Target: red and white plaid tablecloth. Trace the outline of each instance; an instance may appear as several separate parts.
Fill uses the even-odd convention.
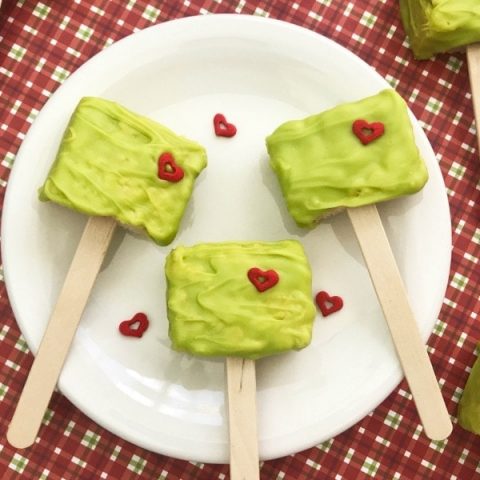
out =
[[[255,2],[248,0],[187,0],[156,2],[141,0],[79,0],[71,1],[3,0],[0,19],[0,202],[2,206],[10,171],[21,142],[40,109],[64,80],[90,57],[125,36],[152,25],[181,17],[201,14],[234,13],[268,16],[300,25],[329,37],[361,57],[387,79],[407,101],[424,128],[437,156],[444,178],[452,213],[453,254],[450,278],[442,309],[428,344],[429,353],[455,426],[452,435],[444,442],[429,442],[423,434],[405,381],[373,412],[346,432],[311,449],[261,464],[261,479],[424,479],[480,479],[480,438],[461,429],[456,423],[456,411],[466,379],[476,357],[476,345],[480,335],[480,205],[480,160],[476,145],[474,120],[465,57],[462,53],[440,55],[434,60],[420,62],[413,59],[400,22],[398,0],[280,0]],[[27,451],[13,449],[6,441],[5,432],[32,362],[32,357],[13,317],[3,281],[0,276],[0,478],[53,479],[228,479],[228,466],[193,463],[170,458],[144,450],[106,431],[81,413],[62,394],[54,394],[37,443]]]

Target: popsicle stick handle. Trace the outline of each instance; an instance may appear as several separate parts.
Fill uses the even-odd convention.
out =
[[[480,157],[480,43],[478,43],[467,46],[467,58],[469,73],[475,119],[477,132],[478,150],[478,154]]]
[[[26,448],[33,444],[37,435],[46,409],[50,400],[81,317],[115,229],[115,220],[105,217],[91,217],[87,223],[66,277],[62,288],[22,392],[7,432],[7,441],[16,448]]]
[[[234,357],[226,357],[227,388],[230,444],[230,480],[259,480],[259,466],[258,445],[256,421],[256,389],[255,364],[253,360]]]
[[[379,215],[375,205],[370,205],[363,207],[348,209],[348,213],[358,240],[378,298],[391,333],[396,350],[427,437],[433,440],[443,440],[452,432],[452,424],[422,338],[408,300],[406,292]]]

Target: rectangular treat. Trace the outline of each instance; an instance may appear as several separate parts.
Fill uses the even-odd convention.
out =
[[[203,356],[237,356],[253,359],[294,349],[302,349],[310,343],[315,310],[312,298],[311,271],[301,243],[294,240],[275,242],[232,242],[205,244],[175,248],[167,257],[165,269],[167,281],[167,298],[170,338],[175,349]],[[278,277],[275,284],[275,273]]]
[[[72,116],[61,143],[54,163],[44,184],[39,191],[39,198],[43,201],[51,201],[89,215],[114,217],[120,223],[130,227],[143,229],[157,244],[165,245],[171,242],[175,236],[192,191],[195,179],[206,165],[206,152],[201,145],[178,135],[155,121],[132,112],[118,104],[101,98],[86,97],[81,100]]]
[[[400,11],[403,24],[410,41],[411,47],[416,58],[421,59],[426,59],[438,53],[454,50],[472,43],[480,42],[480,0],[400,0]]]
[[[286,122],[275,130],[266,140],[271,166],[277,176],[290,213],[299,226],[312,227],[323,217],[347,207],[355,207],[380,202],[419,191],[428,180],[428,173],[416,145],[410,120],[405,102],[393,89],[386,89],[375,95],[352,103],[347,103],[304,119]]]
[[[458,407],[457,415],[458,423],[462,428],[478,435],[480,435],[480,358],[477,358],[468,376]]]

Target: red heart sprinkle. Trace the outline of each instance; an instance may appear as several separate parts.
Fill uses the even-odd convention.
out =
[[[218,136],[228,137],[232,137],[236,134],[237,130],[235,126],[231,123],[227,123],[225,116],[219,113],[214,116],[214,121],[213,119],[215,134]]]
[[[265,271],[258,268],[252,268],[248,270],[247,275],[250,281],[260,293],[266,290],[271,288],[277,284],[279,280],[279,276],[277,272],[273,270],[269,270]]]
[[[362,119],[358,119],[353,122],[352,127],[353,132],[359,139],[363,145],[366,145],[384,134],[385,128],[383,122],[376,122],[370,123]]]
[[[148,329],[149,323],[147,316],[143,313],[137,313],[129,320],[122,321],[119,326],[119,330],[124,336],[142,337],[143,333]]]
[[[163,180],[171,182],[177,182],[183,179],[184,175],[184,171],[175,161],[173,156],[170,152],[166,152],[161,154],[158,160],[158,177]]]
[[[330,296],[326,291],[321,291],[316,295],[315,300],[322,313],[323,316],[327,316],[335,312],[340,310],[343,306],[343,301],[341,297],[337,296]]]

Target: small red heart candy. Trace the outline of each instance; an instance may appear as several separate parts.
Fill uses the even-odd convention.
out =
[[[183,179],[184,175],[184,171],[175,161],[173,156],[170,152],[166,152],[161,154],[158,160],[158,172],[157,174],[160,179],[165,180],[171,182],[177,182]]]
[[[214,116],[214,121],[213,119],[215,134],[218,136],[228,137],[232,137],[236,134],[237,130],[235,126],[231,123],[227,123],[225,116],[219,113]]]
[[[340,310],[343,306],[343,301],[341,297],[337,296],[330,296],[326,291],[321,291],[316,295],[315,300],[322,313],[323,316],[327,316],[335,312]]]
[[[247,275],[250,281],[260,293],[266,290],[271,288],[277,284],[279,280],[279,274],[274,270],[269,270],[265,271],[258,268],[252,268],[248,270]]]
[[[119,326],[119,330],[122,334],[126,336],[141,337],[145,332],[148,329],[149,323],[147,316],[143,313],[137,313],[129,320],[122,321]]]
[[[383,135],[385,130],[384,124],[381,122],[376,122],[370,123],[362,119],[353,121],[352,128],[354,134],[358,137],[362,144],[366,145]]]

